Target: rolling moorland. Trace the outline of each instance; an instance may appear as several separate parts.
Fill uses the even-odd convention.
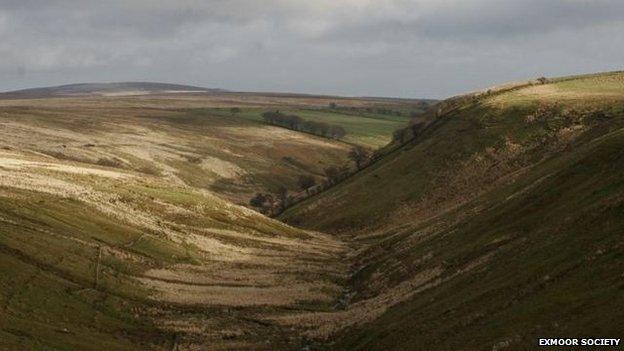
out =
[[[5,349],[303,350],[497,350],[534,349],[537,337],[562,336],[618,337],[624,315],[620,308],[624,302],[624,72],[512,83],[448,99],[407,121],[420,102],[413,100],[357,99],[314,96],[233,93],[218,91],[93,94],[0,99],[0,270],[0,344]],[[254,193],[285,186],[295,192],[297,177],[305,173],[321,179],[325,166],[344,164],[353,145],[382,149],[356,173],[291,207],[276,218],[269,218],[244,206]],[[344,126],[345,140],[332,140],[262,123],[262,112],[277,110]]]
[[[395,129],[408,123],[409,113],[421,106],[419,101],[273,94],[233,93],[192,87],[137,83],[120,83],[112,85],[76,85],[0,94],[0,309],[0,348],[12,350],[35,349],[135,350],[140,349],[293,349],[311,342],[299,328],[287,326],[277,320],[315,311],[333,311],[346,283],[348,268],[343,259],[348,250],[344,243],[326,234],[294,228],[244,207],[254,193],[283,187],[295,192],[298,175],[322,176],[324,167],[345,164],[352,145],[372,146],[389,142]],[[328,139],[264,124],[260,115],[267,110],[283,110],[343,124],[351,139],[346,141]],[[387,117],[387,110],[407,112],[401,116]]]

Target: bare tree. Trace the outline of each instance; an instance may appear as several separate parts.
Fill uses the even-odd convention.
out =
[[[330,184],[332,184],[338,180],[340,173],[339,169],[335,166],[331,166],[324,169],[325,176],[326,176]]]
[[[348,155],[348,156],[356,165],[357,169],[361,169],[361,168],[366,162],[369,159],[370,155],[370,151],[365,148],[361,146],[354,146],[356,147],[352,148]]]
[[[304,190],[309,193],[309,188],[313,187],[316,183],[316,179],[311,175],[300,175],[298,179],[298,184],[301,189]]]
[[[288,205],[290,201],[289,202],[288,190],[286,187],[282,186],[281,185],[278,189],[277,196],[279,203],[279,207],[281,207],[281,209],[285,209]]]

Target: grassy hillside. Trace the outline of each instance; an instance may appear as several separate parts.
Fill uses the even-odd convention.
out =
[[[624,137],[624,73],[613,73],[556,80],[467,97],[441,113],[412,141],[341,184],[288,210],[283,217],[287,222],[319,230],[333,231],[359,249],[353,256],[352,292],[346,296],[348,307],[342,312],[318,313],[298,323],[324,320],[327,335],[335,333],[337,349],[530,349],[539,336],[618,335],[620,325],[624,267],[623,215],[624,181],[622,150]]]
[[[347,144],[266,125],[236,115],[213,113],[215,108],[259,109],[288,107],[315,108],[329,104],[327,98],[314,97],[217,94],[210,93],[133,96],[0,100],[0,350],[118,350],[194,348],[209,346],[214,349],[294,349],[306,343],[300,328],[286,328],[276,320],[314,311],[330,311],[344,288],[347,268],[342,259],[348,248],[340,241],[325,234],[296,229],[233,203],[246,203],[251,194],[284,185],[294,190],[299,174],[320,175],[325,166],[346,163]],[[376,103],[353,99],[341,103],[360,107]]]
[[[18,100],[0,99],[0,105],[6,136],[2,143],[3,147],[44,154],[57,158],[134,170],[165,176],[176,182],[212,190],[237,203],[246,203],[255,192],[264,191],[273,192],[282,185],[292,191],[299,189],[295,181],[299,175],[313,175],[320,179],[327,166],[347,163],[348,144],[264,124],[260,116],[263,111],[274,109],[294,111],[312,119],[327,120],[328,115],[348,129],[350,141],[376,147],[388,142],[394,130],[407,124],[407,117],[361,116],[324,112],[332,98],[267,96],[226,93],[160,94],[133,96],[30,99]],[[357,111],[387,106],[387,102],[341,99],[339,103]],[[240,112],[232,113],[231,107],[239,108]]]
[[[280,348],[300,341],[290,338],[288,332],[261,321],[274,314],[295,313],[313,303],[320,308],[334,300],[340,291],[341,269],[335,258],[343,249],[340,243],[329,237],[292,228],[198,190],[135,174],[55,163],[31,163],[4,155],[2,162],[0,193],[0,252],[3,270],[0,282],[0,304],[3,310],[0,324],[2,349],[170,349],[175,342],[191,345],[256,345],[259,340],[269,340]],[[219,330],[212,330],[211,325],[219,325]]]
[[[2,147],[29,155],[47,156],[52,159],[104,166],[122,170],[129,170],[168,178],[171,182],[210,190],[238,203],[245,203],[257,191],[273,191],[280,186],[285,186],[291,190],[297,190],[296,177],[302,174],[322,175],[325,166],[345,163],[349,145],[254,122],[235,116],[223,116],[209,113],[193,104],[213,104],[197,98],[187,102],[185,97],[174,98],[104,98],[17,100],[0,100],[3,128]]]

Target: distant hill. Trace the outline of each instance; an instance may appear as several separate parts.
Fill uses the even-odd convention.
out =
[[[113,82],[111,83],[85,83],[64,85],[48,87],[33,88],[0,93],[0,98],[32,98],[62,96],[87,95],[138,95],[155,93],[198,92],[224,92],[224,90],[185,85],[153,82]]]

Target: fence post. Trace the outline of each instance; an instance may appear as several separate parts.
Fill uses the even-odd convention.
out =
[[[99,282],[99,277],[101,260],[102,252],[102,246],[99,246],[98,252],[98,256],[96,268],[95,285],[95,289],[97,289]]]

